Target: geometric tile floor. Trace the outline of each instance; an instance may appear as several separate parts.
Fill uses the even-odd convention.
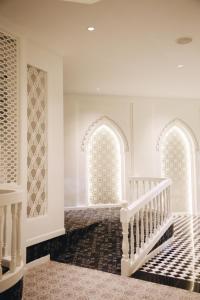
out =
[[[191,291],[200,292],[200,216],[194,216],[183,215],[174,217],[174,238],[173,242],[169,245],[161,252],[153,258],[148,261],[144,266],[135,273],[132,277],[154,282],[186,289]]]

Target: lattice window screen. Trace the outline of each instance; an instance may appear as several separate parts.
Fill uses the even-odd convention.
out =
[[[34,217],[45,214],[47,209],[47,73],[44,71],[32,66],[28,65],[27,69],[28,77],[28,85],[27,89],[28,95],[28,106],[27,110],[28,126],[27,140],[28,142],[28,156],[27,160],[28,170],[28,179],[27,186],[28,196],[27,213],[28,217]]]
[[[17,39],[7,34],[0,32],[0,183],[6,184],[7,183],[17,183],[18,179],[18,46]]]
[[[89,201],[91,204],[106,203],[116,203],[120,201],[121,193],[121,163],[120,146],[117,138],[112,130],[106,126],[102,126],[96,130],[91,137],[88,146],[87,154],[88,164]]]
[[[173,183],[172,188],[172,207],[174,211],[188,211],[189,207],[188,206],[189,192],[189,188],[191,184],[191,156],[189,144],[187,141],[187,137],[178,128],[174,127],[166,136],[163,143],[161,147],[161,159],[162,175],[165,177],[171,178]]]

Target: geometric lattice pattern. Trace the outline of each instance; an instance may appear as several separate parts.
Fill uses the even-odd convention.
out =
[[[88,173],[89,195],[89,204],[110,203],[116,203],[120,201],[121,195],[121,160],[120,147],[118,139],[115,134],[111,129],[104,125],[96,130],[92,135],[89,142],[88,147],[87,153],[88,165]]]
[[[17,58],[18,50],[17,40],[11,36],[7,34],[0,32],[0,183],[17,183],[18,177],[18,86],[17,79],[18,62]]]
[[[27,69],[28,77],[28,84],[27,88],[28,96],[28,105],[27,109],[28,127],[27,137],[28,147],[28,154],[27,161],[28,175],[27,188],[28,196],[27,213],[28,217],[34,217],[46,214],[47,204],[47,119],[47,75],[44,71],[32,66],[28,65]]]
[[[172,187],[171,191],[172,203],[172,207],[173,211],[189,211],[189,188],[191,184],[191,156],[189,143],[184,133],[178,127],[173,127],[169,132],[164,139],[161,150],[161,161],[162,175],[172,179]]]

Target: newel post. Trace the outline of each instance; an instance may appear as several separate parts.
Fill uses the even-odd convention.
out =
[[[120,211],[120,219],[122,226],[122,250],[121,269],[121,275],[127,276],[131,275],[129,273],[129,244],[128,235],[129,223],[128,208],[128,204],[127,202],[123,204],[123,206]]]

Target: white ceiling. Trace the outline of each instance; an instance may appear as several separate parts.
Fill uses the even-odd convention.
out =
[[[65,92],[108,94],[123,95],[192,98],[200,98],[200,0],[103,0],[94,4],[87,5],[56,0],[0,0],[0,14],[13,22],[26,28],[26,31],[33,39],[64,56],[64,86]],[[182,46],[175,43],[176,39],[181,36],[190,36],[194,39],[191,44]],[[87,31],[88,25],[94,25],[96,29],[93,33]],[[184,68],[177,68],[178,64],[183,64]]]

